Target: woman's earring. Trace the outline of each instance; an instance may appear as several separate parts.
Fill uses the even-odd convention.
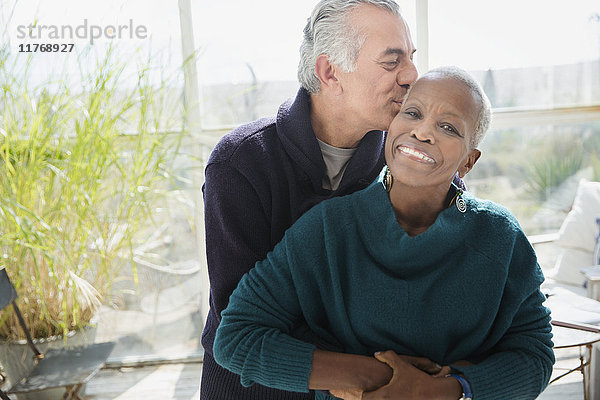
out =
[[[393,177],[391,174],[389,167],[386,166],[386,171],[384,176],[383,183],[385,190],[389,193],[391,189],[393,181]]]
[[[466,212],[467,208],[466,202],[463,198],[462,196],[463,192],[460,188],[457,193],[455,203],[457,208],[459,212],[464,213]]]
[[[450,207],[454,201],[455,205],[459,212],[464,213],[467,211],[467,206],[466,202],[462,196],[464,192],[462,187],[458,186],[454,181],[450,184],[455,188],[455,194],[450,202],[451,203],[447,206]],[[461,179],[460,183],[462,185],[461,186],[465,185],[464,184]]]

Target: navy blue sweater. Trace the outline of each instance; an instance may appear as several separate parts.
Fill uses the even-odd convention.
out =
[[[339,187],[336,191],[324,190],[322,184],[325,166],[319,146],[310,122],[310,98],[306,90],[300,89],[294,101],[283,103],[276,118],[264,119],[240,127],[225,136],[214,149],[206,168],[204,188],[206,243],[210,290],[210,309],[201,341],[205,350],[201,394],[202,400],[289,399],[302,399],[315,398],[310,394],[284,392],[255,385],[250,388],[242,388],[238,377],[217,365],[212,357],[212,348],[221,312],[227,305],[230,296],[242,277],[280,241],[285,231],[304,213],[313,206],[326,199],[355,192],[368,186],[377,176],[384,164],[383,151],[384,133],[378,130],[366,133],[349,163]]]

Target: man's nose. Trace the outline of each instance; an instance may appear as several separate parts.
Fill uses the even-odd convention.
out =
[[[404,68],[400,69],[397,75],[396,80],[397,84],[407,88],[415,82],[418,77],[417,69],[413,61],[409,60],[410,61],[405,64]]]

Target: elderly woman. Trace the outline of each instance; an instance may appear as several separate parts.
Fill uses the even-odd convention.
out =
[[[476,148],[490,123],[490,104],[478,84],[465,72],[453,67],[431,70],[414,84],[390,127],[385,144],[386,166],[379,179],[363,191],[323,202],[306,213],[288,231],[271,253],[242,279],[221,319],[213,351],[217,362],[240,376],[243,386],[257,383],[285,390],[305,392],[316,388],[316,399],[332,398],[331,393],[345,398],[452,399],[466,398],[483,399],[535,399],[548,383],[554,361],[549,312],[542,304],[545,298],[538,288],[544,279],[533,250],[514,217],[502,206],[475,197],[452,184],[456,172],[462,178],[473,168],[481,153]],[[299,335],[298,322],[310,329]],[[446,366],[438,371],[427,360]]]

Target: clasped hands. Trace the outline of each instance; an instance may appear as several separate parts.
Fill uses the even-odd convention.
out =
[[[450,366],[441,366],[426,358],[399,355],[392,351],[387,351],[374,354],[377,360],[388,365],[392,371],[392,377],[385,384],[374,387],[370,387],[365,390],[330,390],[331,395],[346,400],[406,399],[429,398],[452,398],[457,399],[460,395],[460,386],[455,382],[447,382],[443,385],[441,379],[450,373]],[[458,396],[454,397],[457,392]]]

